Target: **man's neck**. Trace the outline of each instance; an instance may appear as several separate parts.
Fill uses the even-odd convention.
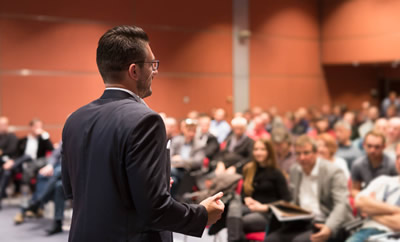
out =
[[[289,149],[287,150],[282,151],[284,152],[278,153],[277,152],[278,160],[282,160],[286,158],[287,157],[289,153]]]
[[[380,156],[380,157],[376,159],[372,159],[369,157],[368,157],[373,168],[376,168],[377,167],[382,163],[383,159],[383,155]]]
[[[351,142],[349,138],[348,140],[347,140],[340,144],[343,146],[350,146],[351,144]]]

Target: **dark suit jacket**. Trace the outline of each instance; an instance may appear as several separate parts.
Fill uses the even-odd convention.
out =
[[[64,188],[67,197],[73,199],[73,215],[69,241],[172,241],[171,231],[183,233],[195,236],[201,236],[207,221],[207,211],[203,206],[178,203],[169,194],[170,169],[169,152],[166,148],[167,142],[164,124],[160,116],[150,109],[137,98],[123,91],[115,90],[106,90],[100,99],[96,100],[73,113],[68,119],[63,129],[63,147],[62,176]]]
[[[41,158],[46,157],[47,152],[49,152],[53,150],[53,145],[51,141],[48,137],[44,138],[41,136],[39,136],[38,139],[38,143],[37,158]],[[26,147],[27,141],[27,137],[23,137],[25,138],[20,139],[18,143],[17,150],[17,157],[24,155],[24,154]]]
[[[219,161],[223,161],[226,167],[233,166],[237,167],[237,172],[241,174],[242,168],[243,166],[251,160],[252,153],[254,144],[254,141],[250,138],[246,136],[241,142],[236,145],[232,152],[229,151],[228,148],[234,136],[232,133],[226,140],[226,144],[225,149],[221,150],[217,155],[215,160]]]

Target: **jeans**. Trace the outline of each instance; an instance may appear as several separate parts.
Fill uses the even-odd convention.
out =
[[[345,241],[348,242],[363,242],[369,238],[370,236],[379,234],[384,233],[386,232],[384,231],[373,228],[364,228],[355,233],[349,238]]]

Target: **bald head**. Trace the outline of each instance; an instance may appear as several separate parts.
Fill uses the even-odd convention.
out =
[[[7,133],[8,131],[9,119],[7,117],[3,116],[1,116],[0,119],[0,134]]]
[[[225,116],[225,110],[221,108],[220,108],[216,110],[214,115],[214,119],[217,121],[221,121],[224,120]]]
[[[389,142],[395,142],[400,141],[400,118],[398,117],[394,117],[390,119],[388,123],[387,137]]]

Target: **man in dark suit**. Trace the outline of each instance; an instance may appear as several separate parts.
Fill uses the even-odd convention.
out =
[[[236,117],[231,121],[232,127],[232,134],[227,137],[225,147],[217,154],[215,159],[210,166],[214,166],[216,162],[215,174],[219,175],[225,172],[232,174],[237,173],[242,174],[242,168],[246,163],[250,161],[253,149],[254,141],[245,134],[247,122],[246,118],[240,117]]]
[[[198,205],[190,205],[176,202],[170,195],[170,168],[169,153],[164,124],[161,117],[147,106],[142,99],[152,94],[151,81],[158,72],[158,62],[152,53],[147,35],[141,28],[130,26],[118,26],[106,32],[99,40],[97,51],[97,64],[106,87],[104,94],[98,99],[79,109],[68,118],[63,131],[63,145],[62,178],[66,197],[73,199],[73,215],[69,241],[172,241],[172,231],[200,237],[206,225],[214,223],[219,219],[224,209],[224,205],[220,200],[222,193],[206,199]]]

